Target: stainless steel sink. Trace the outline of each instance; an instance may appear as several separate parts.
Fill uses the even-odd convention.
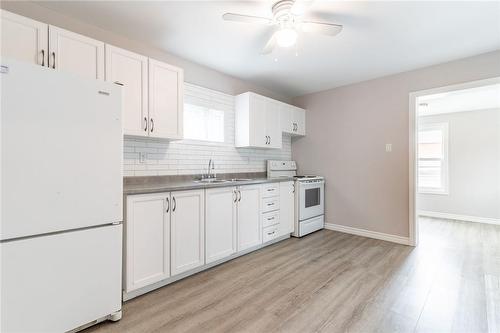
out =
[[[221,183],[228,182],[228,180],[212,178],[206,178],[204,179],[196,180],[193,182],[200,183]]]
[[[242,178],[226,179],[208,178],[204,178],[202,179],[196,180],[193,182],[198,183],[209,183],[207,184],[214,183],[218,183],[235,182],[250,181],[253,179]]]

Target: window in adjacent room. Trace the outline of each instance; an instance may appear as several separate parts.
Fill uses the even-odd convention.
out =
[[[448,123],[435,123],[431,124],[424,124],[419,126],[418,137],[418,188],[420,193],[448,194]]]

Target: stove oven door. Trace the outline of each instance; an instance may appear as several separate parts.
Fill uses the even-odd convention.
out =
[[[303,180],[297,182],[299,190],[299,198],[298,202],[299,220],[305,220],[317,216],[324,214],[324,180]]]

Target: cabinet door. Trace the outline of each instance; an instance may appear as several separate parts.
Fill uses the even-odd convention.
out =
[[[182,138],[183,128],[183,70],[178,68],[149,58],[149,136],[154,137],[163,138],[178,139]]]
[[[275,148],[280,149],[282,146],[282,132],[280,122],[280,105],[274,101],[270,100],[267,100],[266,107],[266,118],[265,123],[267,136],[269,137],[267,147],[270,148]]]
[[[281,236],[292,233],[294,228],[294,194],[295,190],[293,181],[287,182],[280,182],[280,220],[279,227],[278,236]]]
[[[267,101],[264,97],[251,93],[249,99],[250,127],[249,131],[250,137],[250,146],[257,147],[268,148],[268,143],[266,128],[266,107]]]
[[[293,111],[289,104],[282,103],[280,106],[280,122],[282,131],[286,133],[293,134],[294,134],[294,126],[292,118],[292,115]]]
[[[158,195],[136,195],[127,197],[127,202],[125,228],[125,258],[125,291],[128,292],[162,280],[170,276],[170,227],[169,202],[170,198],[165,194]]]
[[[46,67],[48,63],[48,25],[25,17],[2,10],[1,13],[1,55],[7,57],[17,60],[28,62],[34,64],[39,64]]]
[[[148,86],[147,77],[148,73],[147,69],[148,65],[148,58],[141,55],[106,44],[105,48],[106,64],[106,81],[114,82],[122,86],[123,110],[123,127],[125,135],[148,136],[148,126],[149,122],[148,115],[148,101],[147,90]]]
[[[306,127],[305,110],[300,108],[294,107],[293,118],[296,125],[295,128],[297,129],[293,132],[298,135],[304,135],[306,134],[305,125]]]
[[[54,26],[49,26],[49,66],[59,71],[63,71],[76,74],[86,78],[95,79],[104,79],[104,43]]]
[[[176,275],[194,268],[204,265],[204,195],[204,190],[192,190],[184,191],[172,192],[171,231],[171,269],[172,275]]]
[[[206,214],[205,233],[206,237],[205,252],[207,264],[231,255],[236,252],[236,204],[237,194],[233,186],[228,188],[215,188],[206,190]]]
[[[261,185],[249,185],[239,187],[240,194],[237,204],[238,234],[238,252],[260,244],[262,243],[262,233],[261,210]]]

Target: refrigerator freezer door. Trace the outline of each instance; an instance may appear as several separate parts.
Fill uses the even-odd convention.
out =
[[[89,80],[39,66],[2,60],[1,86],[2,212],[0,235],[2,240],[122,221],[122,158],[123,143],[121,119],[121,90],[119,86],[98,80]]]
[[[121,309],[121,263],[122,225],[110,225],[82,230],[11,241],[0,243],[1,263],[1,287],[0,291],[1,303],[1,332],[65,332],[113,313]]]

